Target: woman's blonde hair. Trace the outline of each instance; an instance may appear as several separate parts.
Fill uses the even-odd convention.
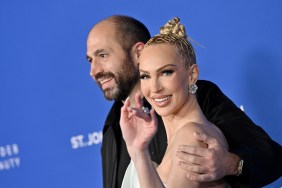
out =
[[[149,40],[145,45],[145,47],[152,46],[150,45],[165,44],[175,45],[177,51],[180,55],[186,69],[190,69],[189,68],[192,64],[196,64],[196,58],[194,49],[190,42],[188,41],[186,33],[185,28],[180,22],[180,20],[178,17],[174,17],[174,18],[168,21],[164,26],[160,28],[160,34],[156,35]]]

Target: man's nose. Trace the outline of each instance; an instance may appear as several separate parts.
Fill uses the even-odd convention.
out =
[[[103,72],[103,69],[99,62],[98,62],[93,59],[93,61],[91,63],[90,71],[90,75],[94,80],[95,78],[95,76],[99,73]]]

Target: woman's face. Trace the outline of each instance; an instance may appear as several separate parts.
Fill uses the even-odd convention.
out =
[[[189,71],[185,68],[180,56],[173,45],[163,44],[159,44],[155,45],[152,45],[144,48],[142,52],[140,57],[139,62],[141,85],[141,91],[144,96],[147,100],[153,107],[159,115],[163,116],[167,116],[179,112],[184,105],[188,102],[187,100],[189,92],[188,93],[189,75]]]

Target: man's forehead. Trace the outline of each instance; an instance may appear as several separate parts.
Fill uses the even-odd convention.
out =
[[[115,41],[116,35],[114,24],[109,24],[109,22],[105,22],[97,24],[93,27],[88,36],[87,43],[92,42],[98,41],[109,40],[109,42]]]
[[[94,26],[93,27],[90,32],[90,34],[93,33],[97,33],[102,31],[105,32],[105,31],[109,33],[114,33],[116,28],[115,24],[114,23],[114,22],[106,20],[105,20],[103,21],[102,21],[98,23]]]
[[[115,25],[114,22],[106,20],[95,25],[90,32],[88,36],[87,43],[87,49],[88,53],[93,54],[94,52],[95,51],[103,49],[109,51],[122,49],[122,47],[118,38],[116,35]]]

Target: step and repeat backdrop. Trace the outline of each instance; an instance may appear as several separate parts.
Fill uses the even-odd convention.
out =
[[[159,27],[173,17],[178,16],[186,27],[189,35],[206,48],[196,46],[198,62],[200,69],[200,79],[206,79],[215,82],[230,99],[239,107],[255,122],[259,125],[278,143],[282,145],[282,128],[281,124],[282,106],[282,55],[281,51],[282,35],[282,1],[277,0],[269,1],[260,0],[254,1],[240,1],[229,2],[217,0],[211,1],[191,1],[185,0],[165,1],[154,1],[150,0],[138,1],[108,0],[104,1],[86,0],[54,0],[42,1],[0,0],[0,184],[0,188],[102,188],[101,158],[100,153],[103,123],[113,102],[105,100],[98,87],[89,75],[89,65],[86,59],[86,38],[92,26],[103,18],[116,14],[128,15],[136,18],[144,23],[149,29],[152,35],[158,33]],[[282,187],[282,178],[265,187]]]

